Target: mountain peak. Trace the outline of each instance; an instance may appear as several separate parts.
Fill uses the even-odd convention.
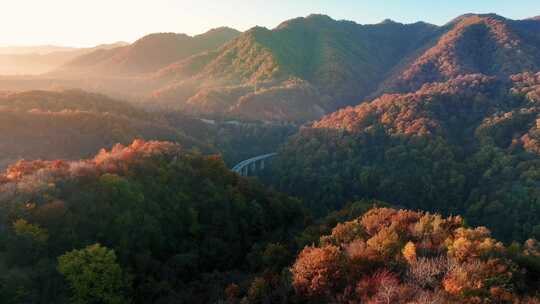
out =
[[[221,26],[223,27],[219,27],[211,29],[204,33],[196,36],[214,34],[230,34],[239,35],[241,32],[233,28],[225,26]]]
[[[397,24],[399,23],[391,19],[387,18],[388,19],[385,19],[381,22],[378,24]]]
[[[269,33],[271,31],[267,28],[262,26],[257,26],[253,27],[244,33],[247,38],[248,37],[259,37],[260,35],[264,35]],[[242,36],[244,36],[243,34]]]
[[[467,20],[476,19],[490,19],[503,20],[507,20],[506,18],[497,14],[493,13],[482,14],[472,13],[468,13],[460,16],[450,21],[447,25],[451,25],[460,23]]]
[[[294,18],[283,22],[275,29],[282,29],[293,26],[309,24],[314,25],[321,25],[333,23],[338,22],[327,15],[321,14],[311,14],[306,17],[302,17]]]
[[[175,39],[187,39],[191,37],[186,34],[178,34],[170,32],[165,32],[161,33],[154,33],[144,36],[133,43],[133,45],[150,44],[151,44],[157,41]]]
[[[443,81],[465,74],[481,73],[486,75],[507,77],[513,74],[531,70],[535,71],[540,67],[539,63],[538,46],[535,40],[527,38],[528,33],[537,30],[526,25],[495,14],[466,14],[455,19],[446,26],[434,45],[420,55],[414,55],[415,59],[408,61],[413,63],[399,69],[383,86],[385,92],[402,92],[417,89],[426,82]],[[393,84],[388,86],[388,82]]]
[[[304,19],[309,20],[326,21],[336,21],[329,16],[324,14],[323,14],[310,14]]]

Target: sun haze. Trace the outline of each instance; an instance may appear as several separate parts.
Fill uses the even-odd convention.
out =
[[[202,33],[212,28],[226,25],[241,30],[246,30],[256,25],[272,28],[284,20],[313,13],[327,14],[336,19],[346,19],[361,23],[376,23],[388,18],[403,22],[414,22],[420,20],[437,24],[443,24],[458,15],[465,13],[499,13],[509,18],[519,19],[540,14],[533,10],[538,7],[535,0],[507,1],[451,1],[435,6],[429,0],[397,1],[376,1],[340,0],[327,1],[321,0],[274,1],[218,0],[155,0],[151,1],[135,0],[96,0],[92,1],[76,0],[51,0],[47,1],[27,0],[5,0],[1,5],[0,26],[2,30],[0,37],[0,45],[34,45],[49,44],[73,46],[92,46],[102,43],[109,43],[121,40],[131,42],[149,33],[158,32],[181,32],[191,34]]]

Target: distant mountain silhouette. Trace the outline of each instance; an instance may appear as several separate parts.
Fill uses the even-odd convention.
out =
[[[89,48],[76,48],[51,46],[7,47],[0,47],[0,75],[20,75],[25,74],[30,75],[34,75],[46,73],[58,68],[73,59],[98,50],[108,50],[124,46],[129,44],[123,42],[119,42],[111,44],[104,44]]]
[[[77,50],[77,48],[71,47],[67,47],[51,45],[38,45],[34,46],[6,46],[0,47],[0,55],[13,55],[34,54],[38,54],[42,55],[51,53],[56,52],[67,52]]]
[[[211,30],[203,34],[192,37],[184,34],[166,33],[158,33],[148,35],[138,40],[131,45],[116,49],[110,50],[101,50],[76,58],[61,68],[57,73],[73,73],[92,74],[101,73],[106,75],[127,74],[137,74],[141,73],[152,72],[197,53],[216,48],[240,34],[240,32],[230,28],[223,27]]]

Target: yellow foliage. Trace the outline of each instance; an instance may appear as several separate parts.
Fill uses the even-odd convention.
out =
[[[416,247],[413,242],[409,241],[405,246],[402,251],[402,253],[405,259],[411,264],[415,262],[417,257],[416,252]]]

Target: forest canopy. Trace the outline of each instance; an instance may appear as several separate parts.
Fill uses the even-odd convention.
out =
[[[109,151],[103,150],[93,158],[79,161],[21,161],[9,167],[0,177],[0,229],[4,232],[0,242],[2,272],[0,276],[0,294],[5,303],[63,303],[67,298],[78,299],[76,303],[84,303],[87,298],[108,299],[98,303],[122,303],[118,297],[123,297],[135,303],[187,301],[191,303],[205,303],[209,299],[221,294],[228,281],[242,276],[261,267],[259,255],[269,243],[288,244],[293,233],[303,227],[303,211],[298,201],[270,190],[253,181],[242,178],[230,171],[219,157],[198,155],[185,151],[176,143],[136,140],[129,146],[117,145]],[[110,280],[111,284],[83,283],[90,278],[78,277],[77,273],[89,271],[105,275],[100,269],[107,269],[105,280]],[[95,260],[95,266],[86,265],[80,258]],[[210,287],[217,291],[202,291]]]
[[[523,241],[530,237],[540,237],[539,214],[540,194],[538,184],[540,173],[539,144],[539,128],[540,109],[536,94],[538,87],[538,74],[526,73],[513,76],[505,81],[496,78],[478,74],[460,76],[449,81],[426,84],[414,93],[388,94],[369,102],[333,113],[303,129],[282,146],[272,176],[279,189],[303,198],[312,210],[321,214],[340,209],[345,202],[365,198],[379,199],[402,206],[451,214],[462,214],[474,225],[485,225],[493,230],[495,236],[507,242],[514,240]]]
[[[539,243],[531,239],[522,246],[517,244],[507,247],[493,238],[485,227],[469,228],[465,226],[462,218],[458,216],[445,218],[437,214],[385,208],[376,208],[355,219],[338,224],[331,233],[322,237],[319,246],[308,246],[301,251],[291,269],[293,286],[297,294],[308,303],[534,303],[538,303],[538,277],[540,269]]]

